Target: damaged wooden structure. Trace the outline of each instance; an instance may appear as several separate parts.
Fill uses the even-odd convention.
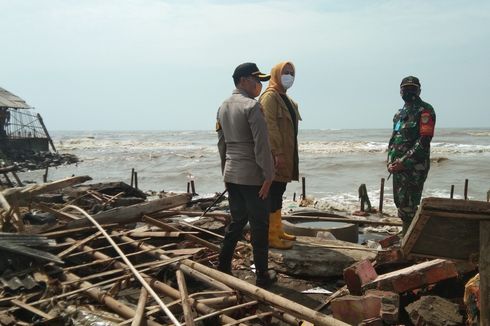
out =
[[[462,200],[439,198],[426,198],[423,199],[416,215],[402,242],[402,250],[405,256],[411,256],[439,258],[444,258],[456,261],[471,262],[478,265],[480,281],[480,325],[490,325],[490,256],[487,251],[490,246],[490,203],[481,201]]]
[[[287,325],[298,325],[304,321],[317,325],[348,325],[343,322],[237,278],[220,272],[215,269],[220,236],[196,227],[184,231],[183,224],[170,219],[191,200],[192,194],[178,194],[126,206],[113,207],[116,198],[125,196],[120,194],[110,195],[95,191],[69,192],[75,194],[61,203],[46,203],[39,200],[40,196],[49,192],[57,192],[64,188],[75,188],[77,184],[87,181],[90,177],[74,177],[45,184],[7,189],[0,193],[2,230],[19,231],[0,235],[0,250],[6,242],[1,239],[15,238],[15,244],[6,250],[13,254],[0,275],[3,286],[0,298],[0,323],[6,325],[55,324],[65,320],[89,316],[109,320],[115,325],[198,325],[204,320],[213,325],[256,325],[260,321],[275,319]],[[57,218],[39,225],[25,223],[26,210],[47,213]],[[108,209],[88,214],[92,208],[83,204],[87,196]],[[36,245],[41,254],[23,255],[21,246],[28,247],[29,242]]]
[[[0,150],[5,151],[14,149],[18,150],[49,151],[49,144],[56,153],[56,149],[49,134],[39,113],[34,113],[33,107],[27,104],[23,99],[0,87]]]

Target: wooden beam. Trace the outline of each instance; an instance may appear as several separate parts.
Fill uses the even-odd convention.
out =
[[[23,187],[19,187],[7,189],[3,190],[2,192],[5,197],[12,205],[21,206],[28,205],[32,201],[35,196],[45,193],[48,193],[56,191],[66,187],[71,186],[91,180],[93,179],[88,176],[77,176],[63,179],[48,183],[38,184]]]
[[[140,220],[143,215],[163,210],[168,210],[168,209],[186,204],[192,197],[188,194],[181,194],[175,196],[163,198],[129,206],[119,207],[106,211],[104,211],[94,215],[93,218],[100,224],[114,223],[125,224],[136,222]],[[68,229],[81,227],[91,225],[91,222],[86,218],[81,218],[81,219],[67,223],[64,228]]]

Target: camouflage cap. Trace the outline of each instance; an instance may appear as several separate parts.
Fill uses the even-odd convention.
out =
[[[403,78],[401,82],[400,87],[409,86],[416,86],[420,88],[421,86],[420,82],[418,78],[413,76],[409,76],[404,78]]]

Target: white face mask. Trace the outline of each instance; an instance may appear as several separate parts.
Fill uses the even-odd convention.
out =
[[[281,83],[283,87],[287,90],[288,89],[293,85],[295,77],[291,75],[287,74],[283,75],[281,75]]]

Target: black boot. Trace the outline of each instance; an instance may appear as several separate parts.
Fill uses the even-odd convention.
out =
[[[264,272],[257,272],[256,277],[256,286],[260,287],[265,289],[270,287],[271,285],[277,281],[277,273],[272,270],[268,270]]]

